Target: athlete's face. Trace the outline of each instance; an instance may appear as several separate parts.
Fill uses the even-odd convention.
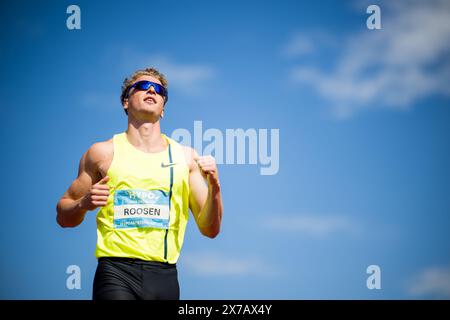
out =
[[[140,90],[135,88],[131,88],[128,98],[124,103],[124,108],[128,110],[129,115],[137,116],[138,114],[143,115],[151,115],[153,119],[155,116],[158,121],[160,117],[163,117],[164,111],[164,97],[156,93],[152,85],[148,90]],[[156,78],[151,76],[145,75],[146,76],[141,76],[134,81],[134,83],[145,80],[157,83],[162,85],[160,81]]]

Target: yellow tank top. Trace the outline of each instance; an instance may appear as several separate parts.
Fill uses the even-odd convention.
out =
[[[113,159],[107,174],[110,178],[108,182],[110,193],[106,206],[102,207],[97,214],[97,238],[96,257],[125,257],[172,263],[177,262],[182,246],[186,227],[189,216],[189,169],[184,156],[183,147],[175,141],[162,134],[168,145],[165,151],[154,153],[148,153],[141,151],[132,145],[128,140],[125,132],[113,136],[114,154]]]

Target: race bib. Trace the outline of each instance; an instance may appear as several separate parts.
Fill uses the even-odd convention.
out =
[[[169,203],[169,194],[161,190],[117,190],[114,195],[114,228],[118,229],[127,228],[144,228],[148,227],[164,229],[168,229],[170,216]]]

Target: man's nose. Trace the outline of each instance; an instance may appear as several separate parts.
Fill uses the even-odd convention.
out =
[[[151,93],[153,94],[156,94],[156,92],[154,88],[154,86],[150,86],[148,90],[146,91]]]

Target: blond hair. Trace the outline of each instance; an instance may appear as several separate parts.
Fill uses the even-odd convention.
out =
[[[121,90],[121,94],[120,99],[123,106],[124,102],[124,101],[127,97],[127,93],[129,86],[131,86],[139,77],[144,76],[150,76],[154,77],[160,81],[163,86],[167,89],[168,85],[168,82],[165,76],[155,68],[145,68],[147,69],[143,69],[135,71],[131,76],[124,79]],[[127,110],[125,110],[125,113],[128,114]]]

